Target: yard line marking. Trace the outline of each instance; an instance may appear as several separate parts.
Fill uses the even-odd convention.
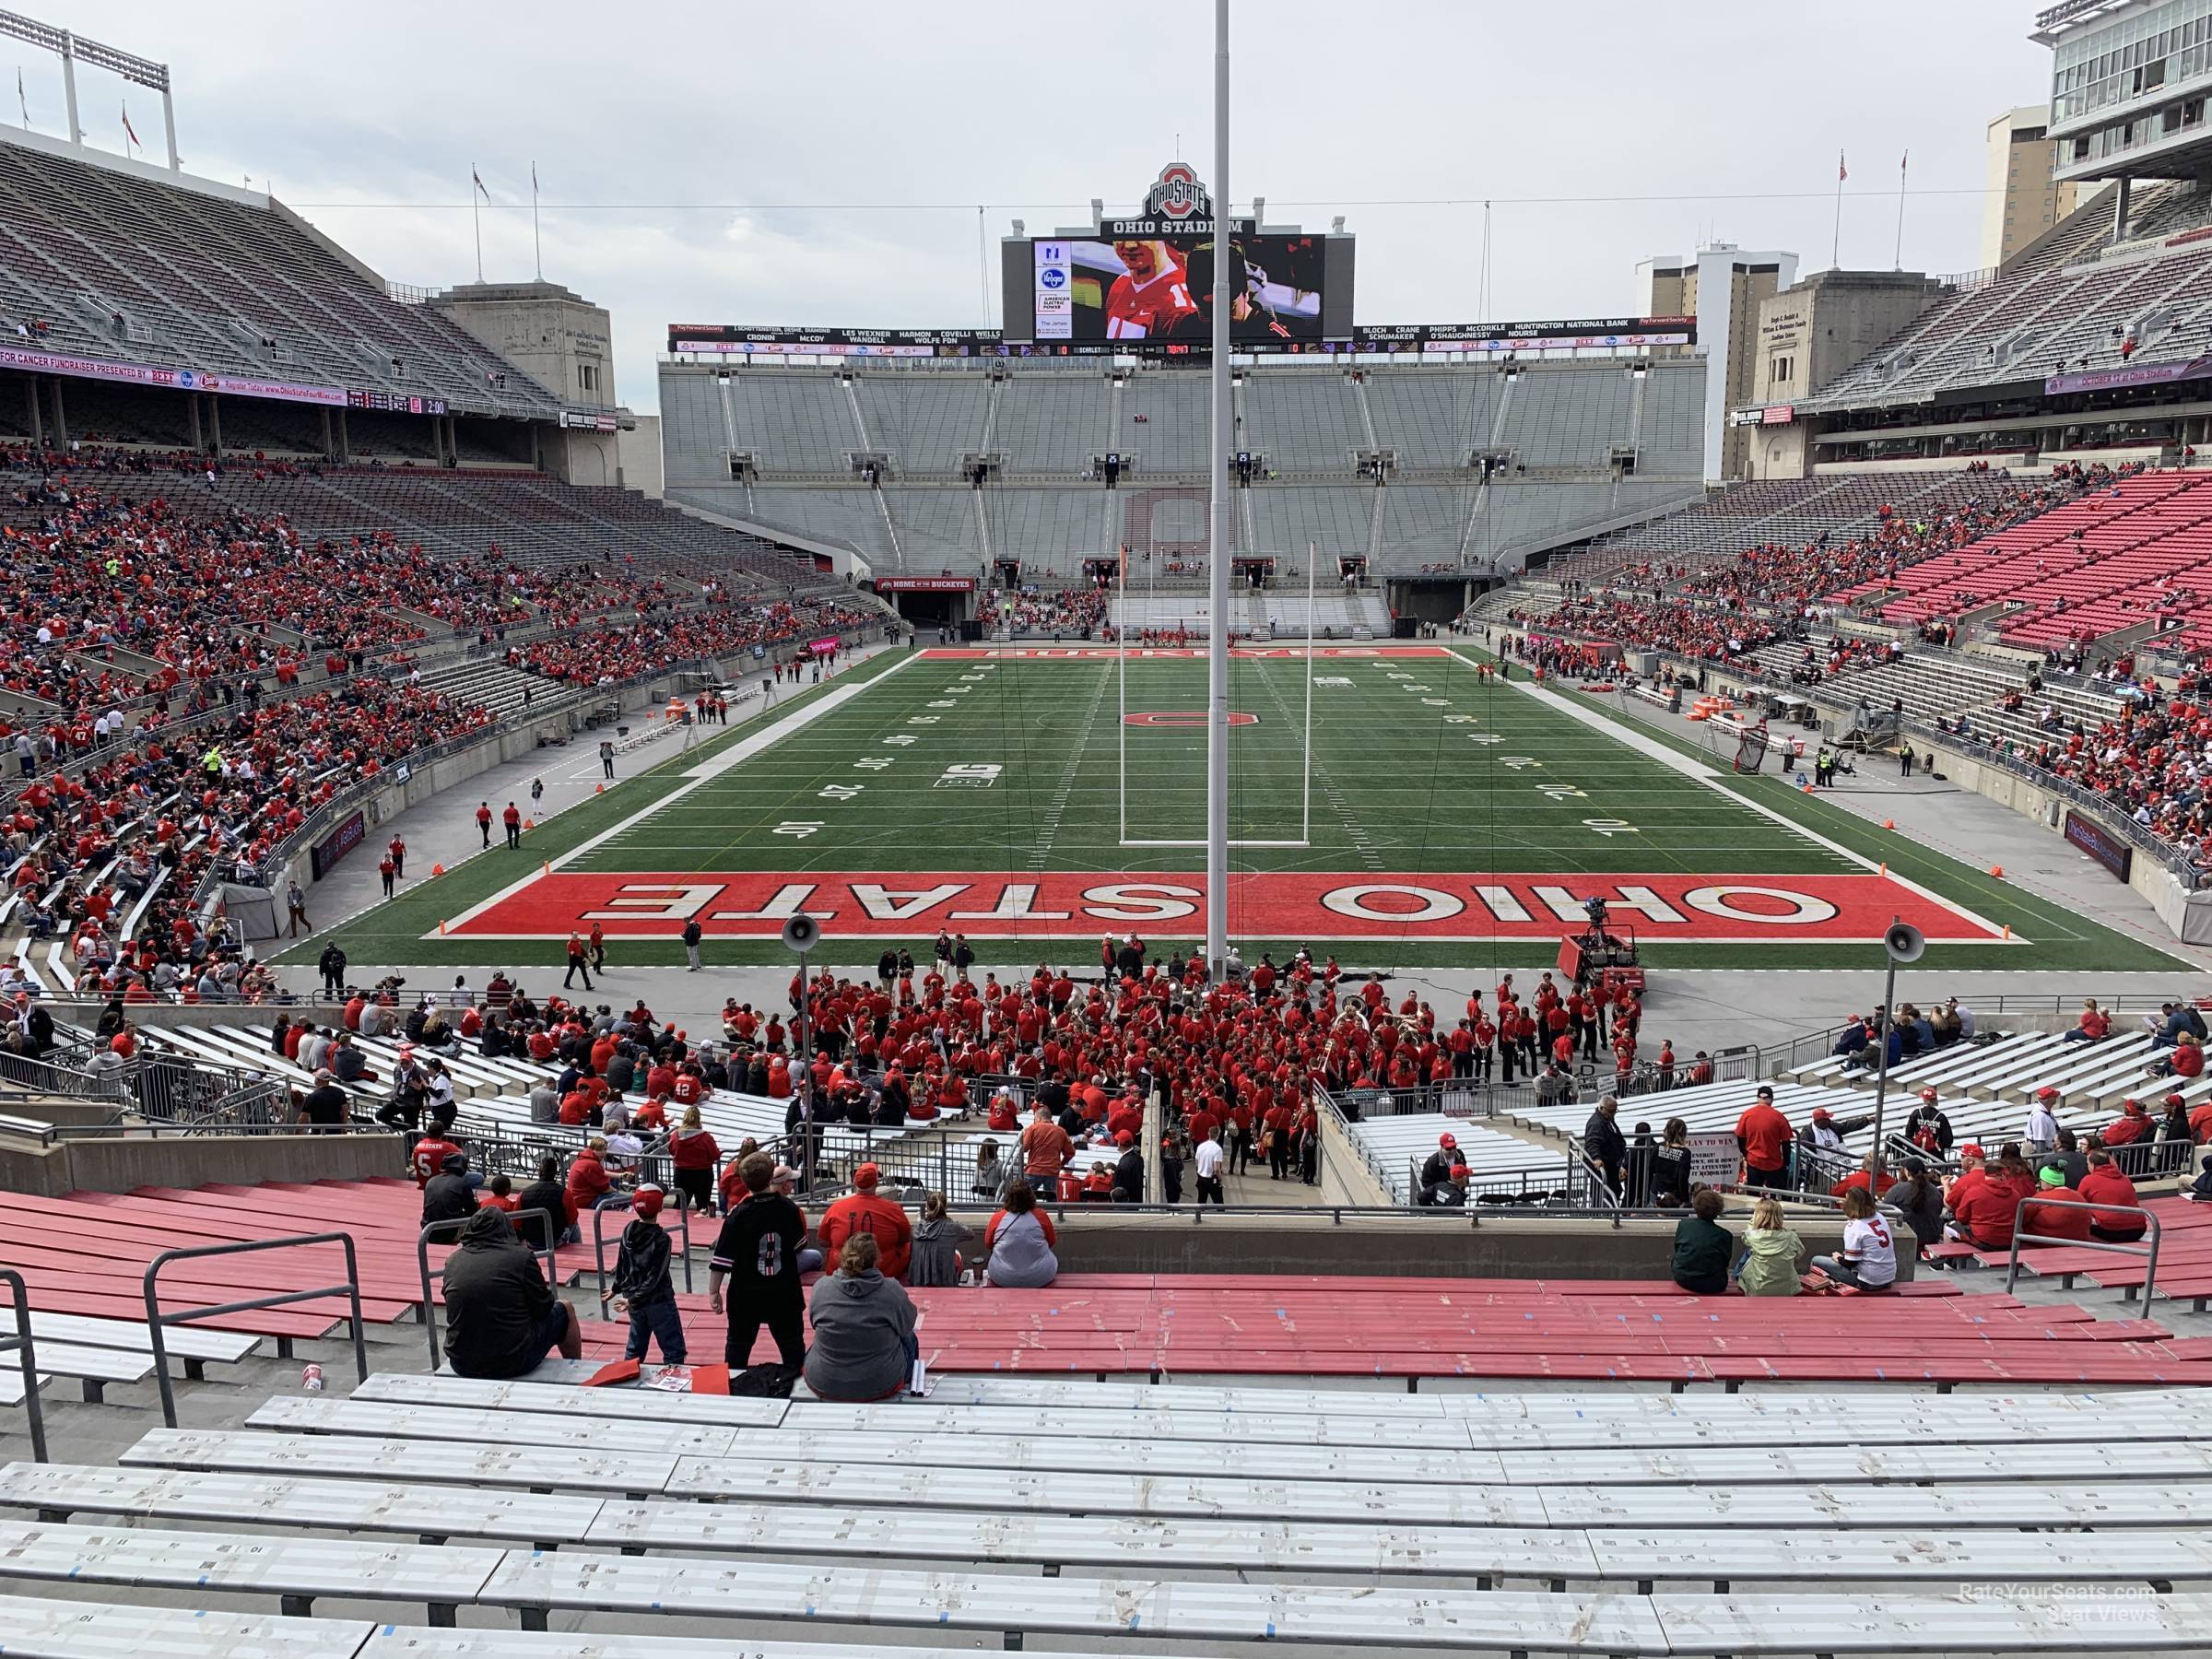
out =
[[[1044,815],[1041,836],[1028,863],[1032,870],[1044,869],[1073,794],[1076,779],[1083,760],[1086,741],[1079,740],[1069,745],[1068,757],[1056,789]],[[1095,728],[1095,723],[1112,677],[1101,675],[1093,700],[1078,729],[1087,740]]]
[[[548,862],[558,870],[609,843],[616,836],[639,827],[683,797],[712,782],[732,767],[799,731],[840,705],[882,684],[920,658],[912,652],[892,666],[866,680],[840,686],[687,771],[683,783],[637,812]],[[446,926],[457,926],[527,888],[540,874],[534,871],[447,921]]]
[[[1654,759],[1865,871],[1882,870],[1881,865],[1728,786],[1715,769],[1690,759],[1650,735],[1618,724],[1596,710],[1571,701],[1529,681],[1507,679],[1503,683],[1540,704],[1553,707],[1586,725],[1603,731],[1626,747]],[[1893,870],[1887,870],[1884,877],[1995,934],[1999,926],[1964,905]],[[2030,943],[2016,933],[2011,941],[2019,944]]]

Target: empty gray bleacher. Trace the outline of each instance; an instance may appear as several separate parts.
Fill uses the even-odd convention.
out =
[[[737,446],[732,442],[722,392],[722,381],[707,374],[664,374],[660,379],[664,475],[669,488],[688,484],[724,485],[729,481],[727,453]]]
[[[1358,392],[1340,369],[1327,368],[1247,372],[1237,403],[1242,418],[1232,447],[1264,454],[1269,465],[1279,472],[1352,471],[1358,452],[1369,447],[1356,400]]]
[[[889,505],[908,568],[924,571],[947,568],[966,573],[982,559],[974,491],[966,488],[887,488],[883,493]],[[1095,499],[1086,493],[1081,500],[1095,511]]]
[[[1487,364],[1466,369],[1381,368],[1365,371],[1364,394],[1379,446],[1394,450],[1401,469],[1465,467],[1473,453],[1488,446],[1495,410],[1505,382]]]
[[[1702,427],[1706,389],[1702,366],[1669,360],[1653,363],[1645,383],[1641,422],[1635,435],[1638,474],[1642,477],[1697,478],[1703,477]]]
[[[994,486],[982,491],[993,551],[1000,556],[1030,548],[1051,550],[1034,560],[1064,573],[1072,573],[1078,556],[1111,551],[1099,546],[1100,519],[1096,493],[1085,490],[1040,488],[1023,489]]]
[[[1379,1116],[1370,1115],[1350,1126],[1351,1135],[1367,1155],[1373,1169],[1401,1202],[1412,1203],[1418,1166],[1440,1148],[1440,1136],[1450,1134],[1472,1174],[1474,1194],[1518,1195],[1534,1204],[1571,1183],[1565,1155],[1467,1120],[1436,1112],[1410,1112]]]
[[[0,1636],[11,1653],[117,1653],[65,1639],[102,1629],[99,1611],[41,1625],[33,1601],[145,1587],[235,1598],[274,1597],[331,1653],[354,1653],[362,1626],[315,1613],[330,1596],[409,1606],[465,1632],[383,1626],[389,1653],[691,1653],[658,1634],[668,1615],[731,1619],[732,1644],[771,1659],[903,1649],[885,1637],[1121,1646],[1140,1632],[1150,1653],[1348,1649],[1497,1653],[2054,1655],[2202,1652],[2212,1552],[2194,1524],[2212,1471],[2181,1390],[1939,1395],[1903,1388],[1689,1396],[1624,1393],[1451,1394],[1098,1383],[1012,1375],[941,1377],[935,1398],[860,1406],[379,1375],[354,1401],[288,1400],[285,1430],[155,1430],[124,1455],[122,1468],[11,1464],[0,1477]],[[203,1630],[126,1606],[110,1629],[162,1653],[300,1651],[230,1646],[242,1613],[212,1613]],[[674,1443],[702,1435],[731,1453],[601,1453],[578,1441],[614,1424]],[[375,1428],[413,1415],[438,1430],[465,1419],[481,1441],[392,1439]],[[1132,1445],[1172,1477],[1123,1471],[1116,1459]],[[481,1626],[501,1615],[560,1633],[535,1638]],[[1007,1448],[1041,1455],[1041,1476],[1006,1466]]]
[[[1169,474],[1204,474],[1211,452],[1209,388],[1206,376],[1185,373],[1139,373],[1126,379],[1121,397],[1121,421],[1109,444],[1137,454],[1140,470],[1147,477]]]
[[[843,386],[830,372],[761,369],[734,373],[724,382],[731,411],[730,448],[752,451],[761,472],[786,471],[842,474],[850,470],[850,453],[862,446]]]
[[[1436,487],[1393,484],[1382,492],[1383,521],[1380,547],[1394,571],[1422,562],[1456,561],[1478,491],[1475,486]]]
[[[1001,386],[992,447],[1006,454],[1006,471],[1079,474],[1094,456],[1121,446],[1122,435],[1110,430],[1111,387],[1101,375],[1067,374],[1014,375]]]
[[[958,473],[963,454],[982,450],[990,401],[990,384],[977,374],[870,376],[863,373],[853,382],[873,448],[889,452],[895,470],[901,476]]]
[[[811,538],[844,544],[891,567],[895,559],[888,530],[873,491],[861,484],[836,489],[761,484],[747,492],[747,505],[742,509],[735,502],[718,510],[737,513],[770,529],[785,529]]]
[[[1523,464],[1532,467],[1605,467],[1613,449],[1632,442],[1629,420],[1632,388],[1627,364],[1610,362],[1587,365],[1524,365],[1514,382],[1507,403],[1502,441]]]
[[[200,368],[445,397],[457,412],[487,412],[547,419],[559,415],[559,400],[429,305],[404,303],[279,204],[194,182],[173,182],[49,150],[0,133],[0,263],[10,278],[0,299],[12,312],[49,321],[48,346],[107,358],[174,359]],[[108,321],[107,310],[124,314],[122,330]]]
[[[1325,561],[1339,553],[1364,553],[1370,545],[1373,488],[1272,486],[1247,490],[1255,540],[1251,552],[1301,560],[1310,543]]]

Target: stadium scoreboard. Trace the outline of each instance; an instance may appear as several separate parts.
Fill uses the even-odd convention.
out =
[[[1063,229],[1049,237],[1009,236],[1002,243],[1004,340],[1033,346],[1046,355],[1085,347],[1140,354],[1169,355],[1209,346],[1218,262],[1230,262],[1230,339],[1240,350],[1311,350],[1352,338],[1355,239],[1347,233],[1310,234],[1295,228],[1264,228],[1254,219],[1216,216],[1212,198],[1189,165],[1176,160],[1161,170],[1136,216],[1096,216],[1093,225]]]
[[[1216,272],[1222,258],[1230,262],[1230,340],[1239,354],[1378,353],[1469,357],[1556,350],[1636,350],[1696,344],[1695,319],[1687,316],[1620,317],[1450,324],[1354,325],[1356,239],[1337,229],[1320,234],[1229,215],[1217,219],[1212,197],[1189,164],[1175,160],[1164,167],[1135,216],[1094,215],[1093,223],[1036,237],[1019,234],[1002,239],[1002,329],[801,328],[679,324],[668,325],[667,349],[672,356],[899,358],[959,357],[1204,356],[1210,352]]]

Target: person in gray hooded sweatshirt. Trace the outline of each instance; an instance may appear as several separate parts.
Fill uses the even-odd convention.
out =
[[[805,1357],[804,1378],[809,1389],[822,1400],[862,1402],[891,1398],[907,1384],[917,1352],[917,1311],[903,1287],[877,1271],[878,1247],[871,1234],[854,1234],[844,1242],[836,1271],[818,1279],[808,1302],[815,1340]]]

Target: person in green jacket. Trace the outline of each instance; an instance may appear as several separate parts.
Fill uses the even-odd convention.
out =
[[[1781,1202],[1769,1196],[1756,1204],[1735,1271],[1737,1282],[1746,1296],[1793,1296],[1800,1293],[1799,1263],[1806,1249],[1794,1230],[1786,1226]]]
[[[1691,1215],[1679,1222],[1675,1238],[1672,1268],[1674,1280],[1681,1288],[1700,1294],[1723,1294],[1728,1288],[1729,1266],[1735,1252],[1735,1238],[1716,1221],[1724,1207],[1721,1195],[1711,1187],[1700,1187],[1691,1195]]]

